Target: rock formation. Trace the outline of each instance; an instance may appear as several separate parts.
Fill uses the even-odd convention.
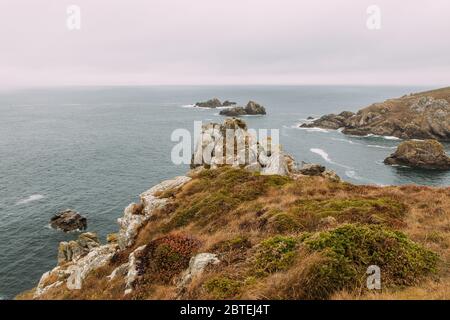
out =
[[[356,114],[346,111],[337,115],[333,114],[326,115],[316,120],[309,123],[302,124],[301,127],[318,127],[326,129],[337,129],[342,128],[344,134],[359,135],[364,135],[371,134],[385,136],[394,136],[403,139],[434,139],[444,141],[450,141],[450,87],[440,89],[421,93],[404,96],[400,98],[387,100],[381,103],[375,103],[370,106],[360,110]]]
[[[403,142],[399,145],[396,151],[384,160],[384,163],[390,165],[401,165],[425,169],[450,170],[450,157],[446,155],[444,148],[437,140],[433,140],[416,141],[412,140]]]
[[[197,107],[206,108],[215,108],[223,106],[219,99],[215,98],[212,99],[208,100],[204,102],[198,102],[194,105]]]
[[[253,101],[249,101],[245,107],[235,107],[227,109],[221,110],[219,114],[222,115],[233,117],[245,115],[265,115],[266,111],[264,107],[257,103]]]
[[[87,219],[74,210],[68,209],[67,210],[60,212],[56,214],[51,218],[50,223],[51,227],[67,232],[78,230],[85,230],[87,227]]]

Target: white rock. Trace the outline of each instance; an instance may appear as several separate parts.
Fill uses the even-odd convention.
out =
[[[206,267],[211,264],[217,264],[221,261],[218,259],[216,254],[208,253],[200,253],[190,259],[189,266],[183,273],[180,281],[178,285],[180,288],[186,286],[193,278],[195,276],[203,272]]]
[[[128,294],[132,292],[133,290],[133,284],[135,280],[136,280],[138,275],[137,264],[138,260],[137,258],[137,254],[144,250],[146,246],[144,245],[143,245],[134,250],[129,256],[128,269],[127,274],[125,278],[125,290],[124,294]]]
[[[110,275],[107,276],[108,280],[109,281],[110,281],[114,279],[118,276],[120,275],[124,276],[126,275],[128,271],[129,263],[127,262],[122,264],[113,270]]]

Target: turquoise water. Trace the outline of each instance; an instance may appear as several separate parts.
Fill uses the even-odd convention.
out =
[[[280,138],[285,150],[295,156],[298,161],[321,163],[334,170],[343,178],[354,183],[399,184],[411,183],[450,186],[450,173],[420,171],[383,165],[382,160],[393,151],[399,141],[376,137],[349,137],[335,131],[321,131],[298,129],[297,124],[307,117],[345,110],[356,110],[373,102],[427,89],[414,87],[280,86],[236,87],[177,87],[166,87],[84,87],[57,89],[41,89],[0,92],[0,297],[8,298],[35,285],[43,272],[55,266],[58,242],[76,238],[76,234],[65,234],[47,227],[51,215],[66,208],[72,208],[88,216],[88,230],[97,232],[104,239],[107,233],[117,231],[116,219],[121,216],[125,205],[136,200],[138,195],[160,181],[184,173],[188,166],[176,166],[171,163],[170,152],[175,143],[170,141],[172,130],[179,128],[193,129],[193,121],[219,121],[223,119],[216,110],[192,109],[183,106],[214,97],[245,103],[251,98],[267,107],[268,116],[244,117],[251,128],[280,128]]]

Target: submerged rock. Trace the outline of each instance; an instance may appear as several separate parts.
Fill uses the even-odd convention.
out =
[[[427,169],[450,170],[450,157],[446,155],[444,148],[438,141],[429,139],[431,140],[417,141],[407,141],[403,142],[398,146],[396,151],[384,160],[384,163],[390,165],[401,165],[419,168]]]
[[[50,222],[51,227],[57,229],[67,232],[78,230],[85,230],[87,227],[87,219],[77,212],[71,209],[67,209],[54,215],[51,219]]]

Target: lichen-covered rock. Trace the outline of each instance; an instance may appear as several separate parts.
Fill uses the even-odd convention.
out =
[[[208,253],[200,253],[190,259],[189,266],[183,273],[177,287],[181,288],[187,285],[196,275],[201,274],[208,265],[221,263],[219,259],[218,259],[216,254]]]
[[[67,232],[78,230],[80,231],[87,229],[87,219],[77,212],[71,209],[67,209],[56,214],[51,218],[50,223],[51,227],[62,231]]]
[[[384,160],[384,163],[390,165],[401,165],[419,168],[427,169],[450,170],[450,157],[446,155],[444,148],[438,141],[432,140],[416,141],[412,140],[403,142],[398,146],[396,151]]]
[[[73,261],[78,259],[89,252],[93,248],[100,246],[100,243],[95,233],[82,233],[77,240],[73,241],[65,242],[60,242],[58,250],[58,264],[61,264]]]
[[[125,290],[124,294],[130,294],[133,290],[133,285],[136,280],[138,276],[138,272],[139,254],[140,253],[145,249],[146,245],[143,245],[134,250],[129,256],[128,268],[125,279]]]
[[[128,272],[129,267],[129,263],[127,262],[120,265],[112,271],[110,275],[107,276],[108,280],[110,281],[114,279],[118,276],[126,276]]]

